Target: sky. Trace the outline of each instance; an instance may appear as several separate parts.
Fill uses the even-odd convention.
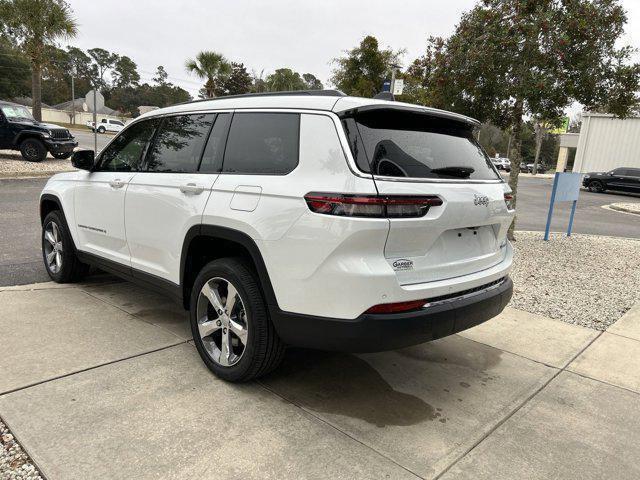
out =
[[[395,50],[407,49],[403,58],[405,66],[423,53],[429,36],[447,36],[452,33],[462,13],[472,8],[477,0],[403,0],[398,2],[371,0],[235,0],[231,1],[211,0],[111,0],[104,2],[81,0],[68,0],[79,24],[78,36],[68,43],[84,49],[100,47],[121,55],[127,55],[137,63],[143,81],[151,81],[158,65],[163,65],[169,74],[170,81],[186,89],[195,97],[202,83],[186,71],[184,63],[202,50],[213,50],[222,53],[230,60],[244,63],[248,70],[266,75],[277,68],[288,67],[300,73],[314,73],[328,88],[333,66],[331,61],[359,43],[363,36],[370,34],[377,37],[382,47],[390,47]],[[621,0],[629,16],[624,41],[640,49],[640,0]]]

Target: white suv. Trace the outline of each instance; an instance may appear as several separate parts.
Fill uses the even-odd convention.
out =
[[[92,151],[75,152],[72,162],[80,171],[55,175],[48,182],[41,195],[43,261],[52,279],[60,283],[78,279],[91,265],[159,289],[177,299],[189,310],[194,343],[207,366],[224,380],[243,381],[262,375],[278,365],[286,344],[320,349],[365,352],[400,348],[446,336],[488,320],[503,309],[512,295],[511,269],[513,250],[505,235],[514,215],[509,189],[474,138],[475,120],[453,113],[396,102],[349,97],[335,91],[237,96],[187,103],[147,113],[128,125],[95,159]]]

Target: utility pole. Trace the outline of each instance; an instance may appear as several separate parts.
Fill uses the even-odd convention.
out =
[[[75,124],[75,100],[74,79],[74,75],[72,71],[71,76],[71,84],[72,104],[72,124]]]
[[[396,75],[395,66],[392,66],[392,71],[390,87],[390,92],[392,95],[394,91],[395,79]]]
[[[94,138],[94,151],[96,156],[98,152],[97,145],[97,112],[96,114],[97,106],[97,89],[95,84],[94,83],[93,100],[93,116]]]

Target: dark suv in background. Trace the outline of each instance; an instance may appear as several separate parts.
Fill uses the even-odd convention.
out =
[[[631,168],[621,167],[608,172],[591,172],[586,174],[583,178],[583,186],[587,188],[592,192],[600,193],[609,190],[621,191],[640,194],[640,168]]]
[[[72,154],[74,149],[78,144],[68,129],[52,124],[48,124],[36,121],[26,107],[15,103],[0,101],[0,150],[19,150],[26,161],[39,162],[45,159],[48,151],[55,159],[68,159]]]

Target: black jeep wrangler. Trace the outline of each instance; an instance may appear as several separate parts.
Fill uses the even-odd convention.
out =
[[[45,159],[48,151],[57,159],[68,159],[72,154],[74,149],[78,144],[67,129],[53,124],[47,124],[36,121],[26,107],[13,103],[0,101],[0,150],[19,150],[26,161],[39,162]]]

